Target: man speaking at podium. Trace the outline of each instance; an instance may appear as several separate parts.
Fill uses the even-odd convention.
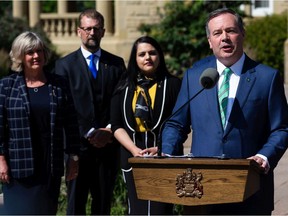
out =
[[[184,75],[181,88],[174,111],[178,110],[184,103],[200,91],[199,77],[206,68],[216,68],[220,77],[217,85],[211,89],[206,89],[178,112],[169,119],[165,125],[162,135],[162,153],[172,155],[183,147],[183,143],[186,139],[191,127],[193,132],[192,139],[191,153],[196,157],[209,157],[246,158],[255,160],[264,170],[260,177],[260,190],[243,202],[239,203],[212,205],[206,206],[207,214],[230,214],[271,215],[274,208],[274,194],[273,171],[288,146],[288,109],[282,80],[277,70],[254,61],[243,52],[243,44],[245,33],[242,18],[232,10],[225,8],[210,12],[206,25],[207,38],[214,55],[203,59],[196,63]]]

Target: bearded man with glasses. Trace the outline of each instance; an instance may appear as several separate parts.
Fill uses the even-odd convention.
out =
[[[67,182],[68,192],[68,200],[67,215],[85,215],[88,196],[90,191],[92,200],[91,205],[91,215],[106,215],[110,214],[111,201],[116,177],[119,166],[119,143],[116,143],[112,135],[109,123],[110,119],[110,100],[112,97],[113,90],[125,69],[124,60],[120,57],[114,55],[100,48],[100,43],[105,34],[104,21],[104,16],[94,9],[88,9],[79,14],[79,26],[77,30],[78,35],[81,40],[81,47],[77,50],[57,61],[55,67],[55,72],[65,77],[70,86],[78,116],[78,120],[81,137],[81,141],[80,158],[72,157],[67,160],[67,163],[72,163],[76,169],[78,165],[77,179]]]

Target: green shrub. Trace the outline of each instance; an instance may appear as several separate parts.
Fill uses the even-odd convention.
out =
[[[127,215],[128,211],[127,198],[126,186],[124,182],[120,171],[117,177],[116,182],[116,183],[113,194],[111,208],[111,215]],[[58,210],[57,215],[66,215],[67,199],[67,190],[64,179],[63,177],[60,191],[60,195],[58,201]],[[91,196],[89,195],[87,203],[86,210],[87,214],[89,215],[91,211],[90,207],[91,205]]]
[[[121,171],[120,171],[117,177],[117,178],[113,194],[112,202],[111,207],[111,215],[126,215],[128,214],[127,193],[126,186],[123,180],[122,176]],[[63,177],[60,193],[60,196],[58,202],[58,210],[57,215],[66,215],[67,199],[67,195],[65,182]],[[183,213],[183,206],[181,205],[175,205],[174,210],[174,215],[182,215]],[[90,212],[91,200],[90,194],[88,198],[88,203],[86,209],[87,214],[88,216]]]
[[[284,71],[284,44],[287,37],[287,17],[286,12],[284,14],[267,16],[262,18],[255,18],[247,22],[246,29],[245,49],[251,57],[257,61],[270,66],[279,70],[283,77]]]
[[[122,176],[122,172],[120,171],[117,178],[113,194],[111,210],[111,215],[127,215],[128,213],[127,194],[127,190]]]

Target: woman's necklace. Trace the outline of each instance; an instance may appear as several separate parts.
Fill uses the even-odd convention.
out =
[[[26,83],[28,88],[32,88],[35,93],[36,93],[40,90],[38,88],[44,85],[45,85],[46,79],[44,78],[45,79],[41,78],[44,80],[33,80],[26,78]]]

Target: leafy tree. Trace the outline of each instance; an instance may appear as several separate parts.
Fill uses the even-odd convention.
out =
[[[247,51],[254,59],[260,62],[280,70],[282,76],[283,76],[284,66],[284,44],[287,37],[287,10],[285,13],[278,15],[274,15],[268,16],[261,18],[254,19],[248,22],[246,26],[246,38],[245,47]]]
[[[237,11],[240,15],[244,16],[243,11],[239,11],[239,6],[245,3],[248,5],[249,1],[208,1],[203,0],[199,1],[172,1],[167,3],[164,7],[164,12],[159,12],[159,14],[162,19],[160,23],[152,24],[144,24],[139,27],[140,31],[154,37],[160,44],[167,57],[166,61],[169,69],[176,75],[180,75],[196,61],[205,56],[212,54],[209,48],[205,30],[205,25],[208,14],[215,9],[223,7],[228,7]]]
[[[0,1],[0,18],[5,15],[12,12],[12,0],[8,0],[10,1]]]
[[[53,13],[51,12],[56,13],[57,11],[57,0],[49,0],[47,1],[41,1],[41,11],[44,13]]]
[[[0,20],[1,31],[0,32],[0,77],[1,77],[8,74],[10,65],[9,51],[10,51],[12,43],[16,36],[20,34],[21,32],[29,30],[29,27],[25,21],[20,19],[15,19],[11,17],[8,13],[4,13]]]
[[[30,29],[29,26],[26,21],[18,18],[14,18],[11,16],[7,15],[3,17],[2,17],[0,21],[1,30],[0,33],[0,39],[1,37],[0,44],[0,48],[5,50],[5,51],[9,52],[11,45],[13,41],[16,37],[18,35],[24,31],[26,31]]]

